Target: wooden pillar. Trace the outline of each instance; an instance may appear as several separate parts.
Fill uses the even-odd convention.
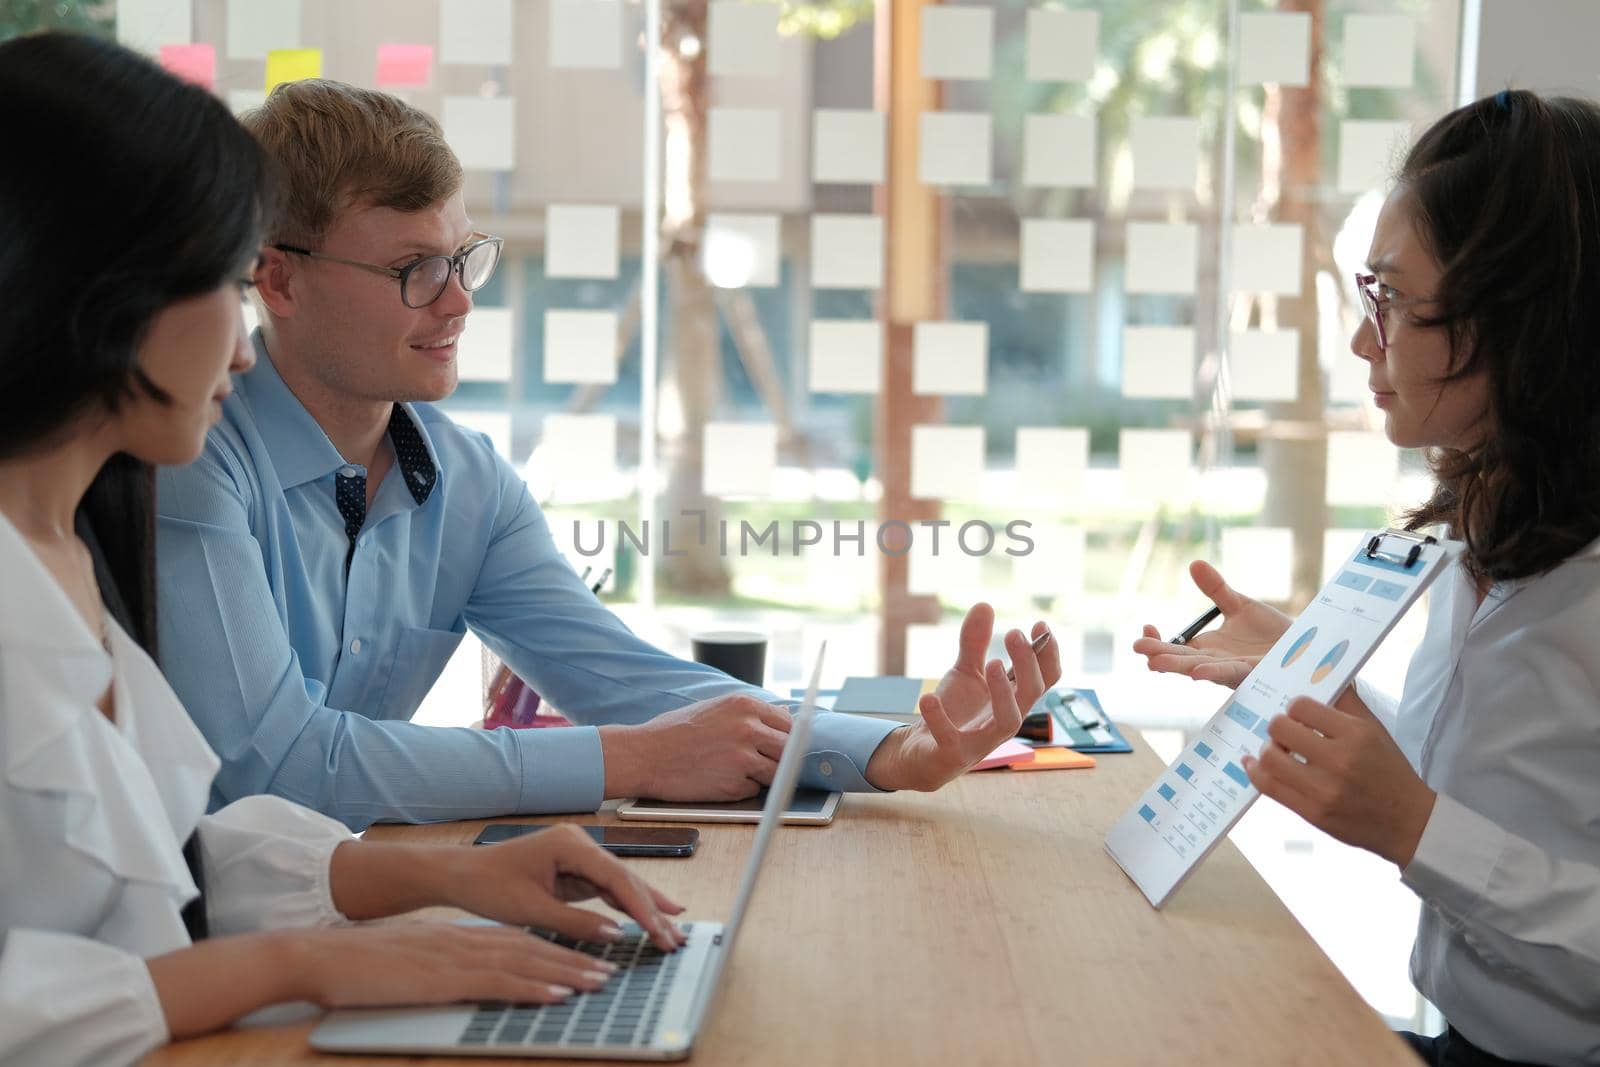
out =
[[[940,107],[939,85],[920,74],[920,14],[931,0],[879,0],[875,14],[875,107],[887,116],[886,176],[877,194],[877,210],[886,220],[885,281],[878,307],[884,330],[884,376],[878,401],[875,448],[883,492],[878,511],[878,521],[899,520],[919,534],[918,522],[939,516],[940,503],[911,498],[911,426],[940,420],[942,405],[938,398],[916,397],[912,391],[913,332],[916,321],[943,318],[945,303],[945,205],[940,195],[920,182],[918,164],[921,115]],[[880,670],[888,675],[905,673],[907,627],[913,624],[937,622],[940,614],[936,597],[911,595],[907,588],[909,556],[880,554]],[[885,542],[892,552],[910,547],[897,538]]]

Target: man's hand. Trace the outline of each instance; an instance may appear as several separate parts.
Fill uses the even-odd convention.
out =
[[[1006,678],[1006,667],[998,660],[983,661],[993,632],[994,612],[990,606],[981,602],[970,609],[962,625],[955,665],[944,675],[935,691],[920,698],[921,722],[888,735],[874,753],[865,773],[869,781],[880,789],[936,790],[1017,733],[1023,715],[1060,677],[1060,650],[1053,636],[1038,655],[1020,630],[1010,630],[1005,639],[1015,681]],[[1049,629],[1042,620],[1032,627],[1035,639]]]
[[[1360,700],[1344,700],[1335,708],[1301,696],[1268,724],[1269,738],[1258,757],[1244,757],[1244,769],[1257,789],[1340,841],[1374,852],[1403,869],[1410,864],[1433,809],[1437,795],[1419,778],[1387,729]]]
[[[600,726],[605,773],[606,798],[641,796],[680,801],[730,801],[752,796],[764,785],[770,784],[790,728],[790,712],[749,694],[729,694],[682,707],[637,726]]]
[[[1184,673],[1196,679],[1236,688],[1289,627],[1291,619],[1278,610],[1233,590],[1214,567],[1202,560],[1191,563],[1189,572],[1198,589],[1222,611],[1223,623],[1219,628],[1202,633],[1185,645],[1175,645],[1163,639],[1155,626],[1145,625],[1142,637],[1134,641],[1133,650],[1146,657],[1150,671]]]

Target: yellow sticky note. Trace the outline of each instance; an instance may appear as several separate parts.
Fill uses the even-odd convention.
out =
[[[1069,748],[1056,747],[1035,749],[1035,758],[1029,762],[1011,765],[1008,769],[1014,771],[1034,771],[1060,769],[1092,768],[1096,762],[1093,756]]]
[[[320,77],[322,72],[322,55],[320,49],[284,49],[270,51],[267,56],[266,65],[265,90],[269,93],[280,83]]]

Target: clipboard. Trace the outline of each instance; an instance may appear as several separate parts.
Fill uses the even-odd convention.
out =
[[[1387,529],[1365,536],[1331,579],[1185,749],[1135,801],[1108,833],[1104,847],[1155,907],[1160,908],[1223,839],[1259,795],[1241,766],[1241,756],[1258,753],[1267,736],[1267,722],[1301,694],[1328,703],[1346,688],[1390,630],[1462,549],[1462,543]]]

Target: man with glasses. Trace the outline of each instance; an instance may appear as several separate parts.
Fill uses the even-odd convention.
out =
[[[788,730],[788,711],[764,692],[645,644],[595,599],[555,548],[545,519],[520,477],[483,436],[458,426],[432,406],[457,386],[457,347],[476,291],[492,278],[502,241],[475,230],[463,205],[461,168],[433,119],[388,95],[313,79],[281,86],[244,122],[278,164],[283,203],[254,276],[262,317],[255,370],[240,377],[198,463],[160,472],[158,544],[162,666],[222,761],[212,805],[267,791],[318,809],[358,829],[376,821],[424,821],[529,812],[594,810],[607,797],[641,795],[681,800],[737,800],[770,780]],[[994,615],[981,604],[968,616],[957,663],[916,728],[840,714],[816,720],[805,784],[838,789],[938,788],[1016,730],[1021,715],[1059,675],[1058,648],[1047,639],[1037,656],[1019,630],[1006,635],[1016,681],[987,655]],[[555,730],[438,729],[408,721],[469,628],[580,727]]]

